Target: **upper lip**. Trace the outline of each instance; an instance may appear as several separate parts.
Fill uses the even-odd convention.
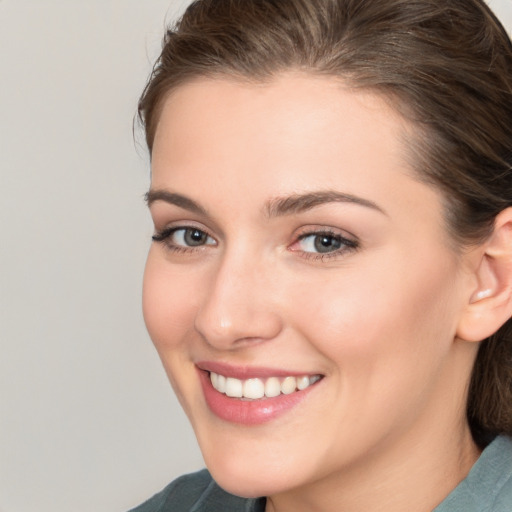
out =
[[[273,368],[258,366],[238,365],[234,365],[222,362],[212,361],[201,361],[196,363],[196,367],[201,370],[218,374],[228,377],[236,378],[242,380],[254,378],[284,377],[291,376],[299,377],[302,376],[320,375],[318,373],[312,372],[296,371]]]

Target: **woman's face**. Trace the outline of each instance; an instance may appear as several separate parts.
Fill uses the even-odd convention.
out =
[[[334,476],[378,466],[393,453],[440,436],[465,414],[462,399],[472,357],[454,341],[461,312],[466,304],[469,278],[462,255],[454,253],[445,230],[439,193],[413,177],[405,153],[406,123],[377,95],[351,91],[335,80],[287,73],[266,84],[246,84],[222,79],[200,80],[181,86],[166,100],[157,129],[152,158],[152,181],[148,200],[157,236],[149,251],[144,284],[144,313],[147,327],[172,384],[194,428],[208,467],[219,484],[235,494],[250,496],[272,494]]]

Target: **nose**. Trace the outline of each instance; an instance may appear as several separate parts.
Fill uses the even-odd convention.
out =
[[[241,255],[226,256],[211,273],[195,318],[195,327],[209,345],[220,350],[235,350],[250,343],[256,343],[274,339],[282,329],[282,321],[275,303],[275,298],[272,293],[271,278],[271,266],[261,263],[256,265]]]

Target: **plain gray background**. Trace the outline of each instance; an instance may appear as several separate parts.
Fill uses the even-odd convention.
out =
[[[181,12],[189,0],[0,0],[0,495],[0,512],[123,512],[152,495],[178,475],[201,467],[202,461],[189,426],[174,397],[144,327],[140,304],[143,266],[152,231],[142,197],[149,184],[149,163],[143,144],[137,148],[132,139],[132,120],[139,96],[158,51],[165,24]],[[492,0],[490,4],[512,30],[512,0]]]

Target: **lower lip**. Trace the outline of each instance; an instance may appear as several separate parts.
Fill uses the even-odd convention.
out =
[[[276,397],[256,400],[245,400],[229,397],[221,393],[214,389],[211,383],[209,373],[199,369],[200,380],[207,405],[214,414],[223,420],[233,423],[248,425],[256,425],[268,422],[280,416],[286,412],[292,409],[305,399],[311,390],[316,384],[300,391],[296,391],[288,395],[282,394]]]

